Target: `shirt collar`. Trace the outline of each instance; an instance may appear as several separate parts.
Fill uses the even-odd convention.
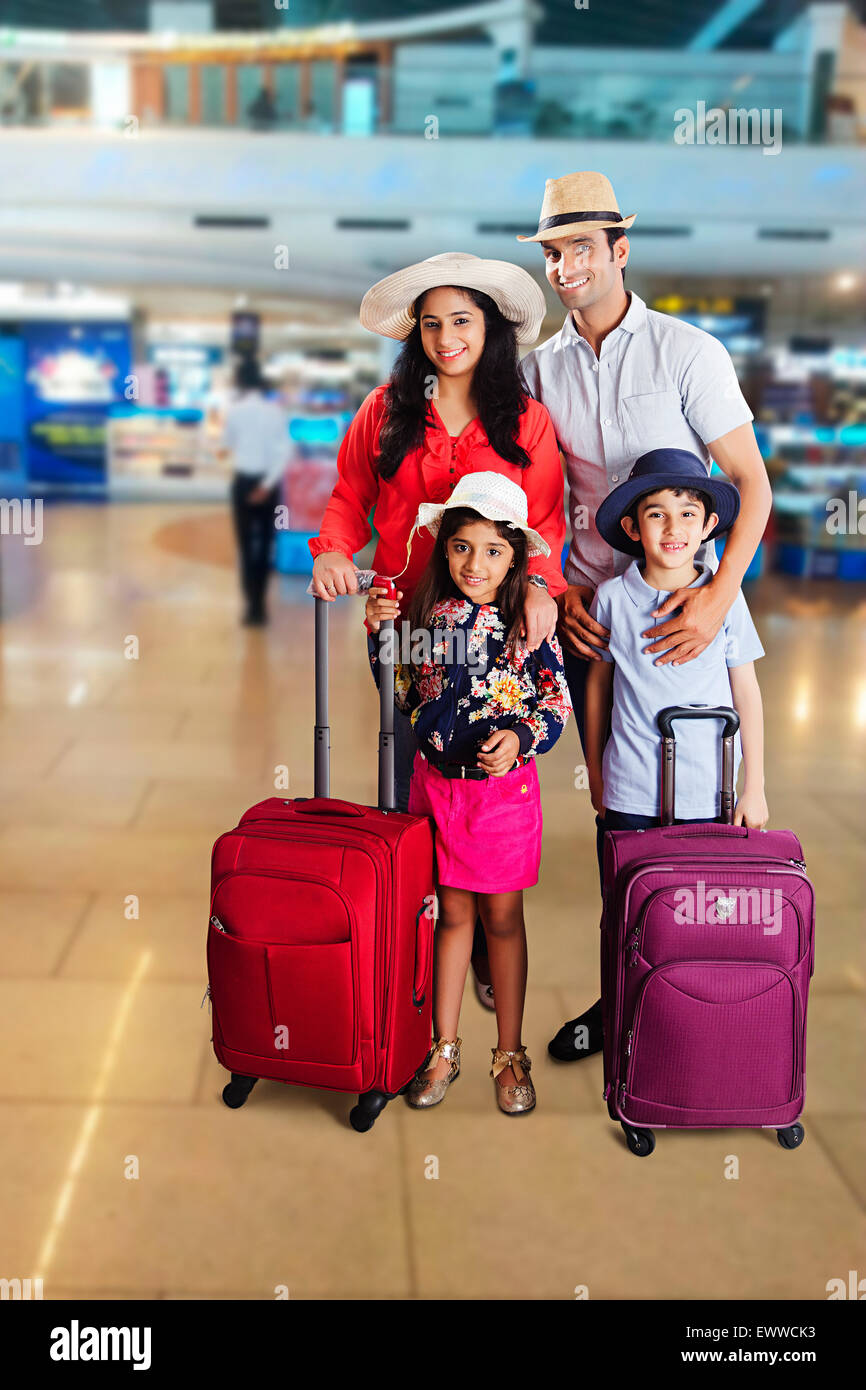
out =
[[[643,608],[652,600],[653,606],[664,601],[672,591],[658,591],[647,584],[640,570],[640,560],[634,559],[623,574],[623,586],[636,607]],[[689,587],[698,587],[708,582],[713,576],[713,572],[709,566],[703,562],[695,561],[695,566],[698,571],[698,576]]]
[[[647,310],[645,302],[631,290],[629,306],[625,315],[612,333],[622,330],[634,334],[645,329],[647,322]],[[558,337],[555,351],[561,351],[570,346],[585,343],[575,324],[573,316],[569,312]]]

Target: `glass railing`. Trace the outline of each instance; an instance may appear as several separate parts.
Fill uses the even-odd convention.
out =
[[[779,63],[779,55],[744,54],[736,64],[727,53],[716,66],[693,67],[684,53],[679,66],[656,72],[651,61],[626,50],[616,54],[616,66],[576,66],[541,70],[525,81],[499,80],[489,64],[457,49],[454,66],[437,67],[407,59],[389,67],[370,65],[342,69],[325,59],[303,64],[153,63],[145,73],[115,64],[110,74],[98,65],[0,62],[0,126],[123,127],[133,120],[142,128],[246,129],[261,132],[420,136],[428,139],[477,136],[696,144],[866,143],[866,78],[825,73],[819,65],[810,79]]]

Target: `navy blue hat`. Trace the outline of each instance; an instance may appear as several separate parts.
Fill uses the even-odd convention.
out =
[[[722,535],[732,526],[739,512],[740,500],[736,487],[727,481],[709,477],[705,465],[699,457],[689,451],[675,448],[658,448],[643,455],[635,463],[627,480],[612,491],[601,504],[596,514],[595,522],[600,535],[614,548],[634,556],[642,556],[643,549],[640,543],[629,538],[619,522],[641,495],[663,489],[687,489],[704,491],[712,497],[712,509],[719,517],[718,523],[706,540]]]

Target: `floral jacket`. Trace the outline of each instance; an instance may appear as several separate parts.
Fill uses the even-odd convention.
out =
[[[402,637],[399,624],[395,624],[395,637],[401,644],[395,662],[395,700],[400,711],[408,712],[422,751],[434,762],[448,761],[475,766],[478,748],[494,730],[513,728],[520,740],[519,764],[553,747],[565,725],[572,707],[563,670],[562,653],[556,636],[532,653],[521,638],[512,657],[506,649],[506,631],[497,606],[453,598],[435,604],[427,648],[420,662],[408,664],[408,622]],[[379,684],[378,637],[368,633],[368,649],[374,677]]]

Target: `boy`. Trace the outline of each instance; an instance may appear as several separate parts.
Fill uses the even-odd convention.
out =
[[[733,705],[740,717],[740,732],[735,741],[735,780],[741,755],[745,765],[744,787],[735,808],[734,823],[761,829],[769,815],[764,793],[762,703],[753,661],[765,654],[740,590],[715,638],[696,659],[658,666],[641,635],[651,624],[650,614],[677,588],[708,583],[713,571],[693,558],[702,543],[729,530],[737,516],[740,498],[733,484],[709,476],[699,457],[681,449],[655,449],[637,460],[627,481],[611,492],[598,509],[595,526],[612,547],[636,557],[624,573],[600,584],[589,612],[610,631],[609,648],[588,669],[586,692],[586,749],[592,804],[597,813],[599,866],[605,830],[648,828],[660,824],[660,739],[655,716],[665,706],[690,704]],[[705,722],[682,720],[676,726],[676,816],[682,822],[717,820],[720,812],[721,774],[718,740]]]

